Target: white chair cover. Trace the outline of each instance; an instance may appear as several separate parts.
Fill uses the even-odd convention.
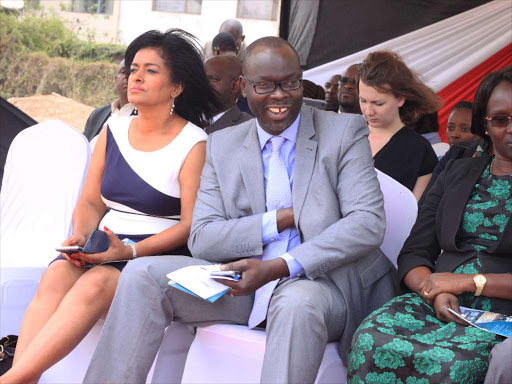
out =
[[[446,143],[442,142],[441,143],[437,143],[432,145],[432,147],[434,150],[438,159],[442,158],[450,148],[450,145]]]
[[[265,332],[258,330],[249,330],[247,326],[229,325],[214,325],[208,327],[198,328],[196,337],[191,346],[188,355],[183,375],[183,383],[252,383],[259,382],[265,348]],[[377,170],[378,177],[384,197],[384,206],[386,214],[386,230],[384,240],[380,248],[395,265],[399,253],[416,219],[417,213],[417,202],[411,191],[387,175]],[[315,383],[346,383],[346,369],[338,353],[338,343],[328,343]],[[161,355],[160,358],[174,359],[174,356],[165,356]]]
[[[28,128],[19,133],[13,141],[8,152],[0,197],[0,258],[2,267],[45,267],[58,255],[54,248],[70,235],[72,213],[81,192],[91,154],[89,144],[82,134],[63,121],[51,120]]]
[[[384,200],[384,207],[386,215],[386,229],[384,239],[380,248],[389,259],[397,266],[397,257],[402,248],[405,241],[409,235],[413,225],[415,223],[418,211],[418,207],[416,199],[410,190],[389,176],[376,169]]]

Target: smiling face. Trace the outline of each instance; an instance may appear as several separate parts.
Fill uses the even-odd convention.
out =
[[[512,116],[512,83],[507,81],[503,81],[494,88],[487,104],[486,112],[487,116]],[[512,122],[506,127],[492,127],[490,122],[486,121],[488,133],[492,141],[494,150],[496,157],[505,160],[509,162],[512,161]]]
[[[137,51],[130,68],[130,73],[128,81],[128,100],[139,109],[144,106],[153,105],[169,105],[169,111],[175,98],[181,93],[181,88],[172,83],[170,71],[167,67],[162,57],[159,49],[153,48],[145,48]]]
[[[399,108],[405,103],[405,98],[401,97],[395,97],[391,92],[387,93],[381,92],[375,88],[367,85],[364,82],[360,81],[359,86],[359,92],[360,108],[370,127],[375,128],[386,128],[392,125],[398,124],[400,121]]]
[[[452,111],[448,119],[448,121],[446,133],[446,137],[449,144],[452,145],[459,142],[468,141],[472,140],[477,138],[471,132],[471,125],[472,113],[471,109],[463,108],[457,108]]]
[[[267,132],[273,135],[277,135],[289,127],[296,119],[301,109],[303,98],[303,90],[302,85],[297,89],[290,91],[284,91],[278,85],[273,92],[265,94],[256,93],[253,86],[242,77],[242,92],[247,99],[251,110],[255,115],[261,127]],[[297,55],[287,46],[278,48],[256,47],[246,62],[244,76],[253,84],[276,82],[301,78],[302,74]]]

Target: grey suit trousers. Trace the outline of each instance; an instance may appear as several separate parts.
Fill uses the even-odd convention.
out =
[[[512,383],[512,337],[509,337],[502,343],[495,346],[492,350],[489,358],[490,360],[489,367],[484,384],[507,384]]]
[[[95,352],[83,383],[144,383],[163,339],[165,328],[173,321],[195,326],[203,326],[218,323],[246,324],[254,302],[252,296],[236,297],[224,296],[212,304],[168,286],[168,273],[188,265],[211,264],[203,260],[179,256],[156,256],[137,259],[129,262],[121,275],[116,293]],[[340,339],[345,321],[346,308],[342,295],[332,281],[321,277],[315,280],[301,279],[287,280],[278,285],[272,297],[267,318],[267,340],[261,382],[266,383],[311,383],[315,380],[327,342]]]

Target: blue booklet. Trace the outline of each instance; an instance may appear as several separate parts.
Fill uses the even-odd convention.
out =
[[[464,307],[460,307],[460,314],[447,307],[444,308],[471,325],[483,330],[497,334],[506,337],[512,337],[512,316],[509,316],[497,313],[490,312]]]

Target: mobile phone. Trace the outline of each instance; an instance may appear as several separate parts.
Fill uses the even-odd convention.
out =
[[[94,230],[86,243],[84,247],[76,246],[61,246],[56,248],[56,251],[63,253],[70,254],[80,252],[91,254],[96,253],[101,253],[107,251],[110,245],[110,241],[107,234],[105,232],[98,230]]]
[[[239,281],[241,278],[241,272],[239,271],[213,271],[210,273],[210,277],[216,279],[224,279],[228,280]]]
[[[61,246],[56,248],[55,249],[55,250],[62,253],[71,254],[79,252],[82,252],[84,248],[79,246]]]

